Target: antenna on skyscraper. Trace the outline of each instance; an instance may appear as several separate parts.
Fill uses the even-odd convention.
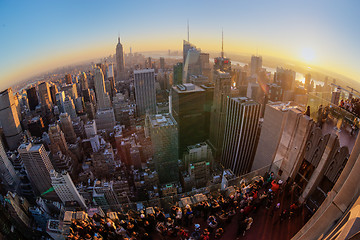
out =
[[[224,58],[224,54],[223,45],[223,28],[222,31],[222,46],[221,57]]]
[[[187,18],[187,40],[189,43],[189,21]]]

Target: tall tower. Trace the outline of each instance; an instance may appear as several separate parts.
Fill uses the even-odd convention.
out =
[[[16,185],[19,181],[14,168],[12,164],[8,158],[5,151],[1,139],[0,141],[0,170],[1,178],[5,184],[6,183],[9,187],[16,187]]]
[[[167,183],[175,181],[178,181],[179,170],[178,167],[178,131],[177,124],[171,114],[167,113],[166,114],[148,115],[146,121],[146,126],[149,130],[153,146],[154,152],[154,161],[156,169],[159,175],[160,183]]]
[[[104,76],[102,70],[98,67],[96,67],[94,76],[95,75],[94,79],[95,89],[97,101],[97,108],[98,110],[102,110],[110,108],[110,98],[108,93],[106,92],[105,87]]]
[[[49,172],[53,169],[52,164],[44,147],[44,145],[40,144],[36,145],[32,145],[30,142],[26,144],[21,144],[18,149],[19,154],[22,161],[28,174],[29,179],[39,195],[44,193],[48,191],[51,187],[51,181]],[[50,197],[51,195],[44,195]]]
[[[79,78],[81,89],[81,90],[85,90],[89,88],[87,77],[86,73],[85,72],[81,72],[83,73],[80,73]]]
[[[49,127],[48,133],[50,140],[51,144],[50,145],[50,150],[53,154],[59,151],[59,150],[64,154],[66,154],[69,150],[68,145],[67,145],[64,133],[62,132],[58,124],[50,124]]]
[[[6,142],[10,150],[15,150],[18,146],[19,142],[21,141],[21,137],[22,129],[20,123],[19,117],[15,102],[15,99],[11,88],[8,88],[0,93],[0,122],[2,126],[4,135],[5,135]]]
[[[63,203],[65,204],[66,202],[75,201],[84,209],[88,209],[87,208],[85,201],[76,188],[69,174],[65,171],[59,173],[54,170],[50,170],[50,174],[51,182],[53,186],[55,191]]]
[[[125,65],[124,58],[123,47],[121,43],[120,42],[120,37],[118,37],[118,43],[116,47],[116,55],[117,73],[117,79],[119,80],[123,80],[125,76]]]
[[[231,77],[229,73],[218,71],[214,72],[214,78],[215,84],[213,101],[211,110],[210,123],[210,131],[209,136],[210,144],[214,151],[213,151],[215,158],[219,157],[221,153],[221,149],[223,144],[225,125],[226,117],[227,101],[231,96]]]
[[[135,93],[137,109],[137,112],[139,116],[143,115],[148,112],[148,113],[152,114],[156,113],[156,101],[155,78],[155,74],[154,69],[144,69],[140,70],[134,70],[134,77]]]
[[[52,104],[52,102],[50,90],[49,85],[47,82],[43,82],[38,85],[38,89],[41,105],[46,108],[50,110],[51,110],[53,102]]]
[[[260,104],[246,97],[238,97],[236,98],[228,98],[226,121],[224,140],[221,158],[221,163],[224,167],[232,170],[237,175],[247,174],[250,170],[254,159],[256,149],[259,125],[258,127],[260,112]]]
[[[250,63],[251,69],[251,76],[255,74],[258,74],[262,67],[262,57],[260,56],[254,56],[254,54],[251,58],[251,65]]]
[[[172,102],[170,107],[173,116],[178,125],[179,133],[179,156],[181,157],[185,150],[187,146],[196,144],[197,143],[205,141],[205,113],[204,108],[206,95],[205,94],[205,90],[193,84],[188,83],[186,84],[173,86],[171,90],[171,96]]]
[[[72,122],[69,115],[66,113],[61,113],[59,118],[60,122],[60,124],[61,128],[65,135],[65,140],[66,138],[67,142],[74,144],[76,142],[77,138],[73,127]]]
[[[32,88],[27,89],[27,96],[30,109],[31,110],[33,111],[39,103],[39,102],[36,89],[35,87],[30,87]]]
[[[77,116],[74,103],[73,99],[68,96],[66,96],[65,101],[63,103],[64,112],[68,113],[68,114],[71,118],[72,119],[76,118]]]

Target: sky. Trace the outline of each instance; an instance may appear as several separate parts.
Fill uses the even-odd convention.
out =
[[[360,1],[310,0],[295,1],[283,0],[227,0],[219,1],[207,0],[189,1],[185,0],[177,1],[134,1],[56,0],[36,1],[0,0],[0,88],[5,88],[12,84],[42,72],[81,61],[114,54],[118,35],[120,35],[126,54],[131,46],[133,52],[148,51],[182,50],[182,40],[187,38],[187,19],[190,23],[190,41],[204,51],[221,51],[221,30],[224,30],[224,47],[226,53],[253,54],[259,53],[264,56],[272,56],[302,62],[307,65],[324,68],[359,81],[360,71],[359,63],[360,49],[360,16],[357,12],[360,8]]]

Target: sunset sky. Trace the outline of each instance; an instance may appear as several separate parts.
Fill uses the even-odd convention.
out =
[[[264,56],[270,56],[299,61],[339,73],[359,81],[360,67],[360,41],[360,1],[333,1],[329,0],[303,1],[255,1],[246,0],[240,1],[183,1],[95,1],[91,0],[67,1],[16,1],[0,0],[0,87],[5,88],[16,82],[43,71],[88,59],[114,54],[118,34],[120,34],[126,54],[131,46],[133,51],[182,50],[182,40],[187,38],[186,26],[187,18],[190,23],[190,41],[204,51],[220,51],[221,41],[221,31],[223,27],[225,39],[225,52],[251,54],[257,51]]]

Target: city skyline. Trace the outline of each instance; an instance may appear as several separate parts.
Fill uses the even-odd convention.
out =
[[[356,25],[359,19],[356,13],[358,3],[354,1],[335,2],[324,1],[293,3],[282,1],[275,3],[260,1],[256,3],[238,2],[227,2],[223,4],[213,1],[204,4],[200,2],[192,3],[186,1],[181,5],[168,2],[155,1],[151,5],[145,2],[130,3],[108,2],[98,11],[99,4],[89,2],[51,2],[41,1],[21,4],[6,2],[0,3],[0,35],[7,36],[0,39],[0,51],[3,55],[0,59],[0,70],[3,74],[0,85],[7,87],[41,72],[77,62],[115,54],[114,44],[119,34],[126,54],[132,46],[133,52],[181,50],[181,40],[187,38],[187,19],[190,23],[190,42],[207,52],[221,52],[221,29],[224,29],[225,53],[255,54],[257,52],[264,56],[271,56],[303,63],[307,65],[324,68],[354,79],[359,73],[356,56],[360,53],[360,47],[355,43],[360,35],[359,29]],[[124,9],[119,15],[119,9]]]

